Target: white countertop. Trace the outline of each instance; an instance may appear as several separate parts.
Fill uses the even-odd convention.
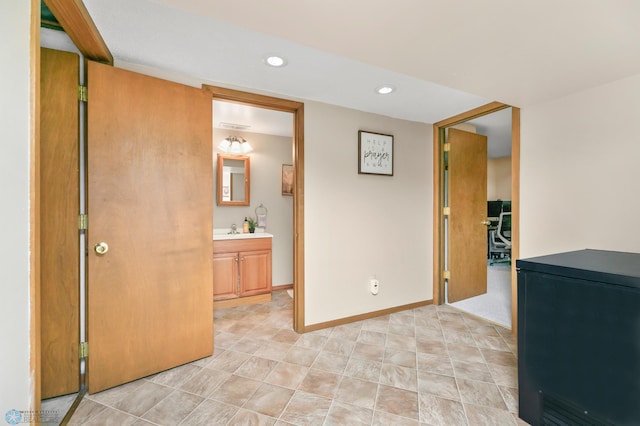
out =
[[[232,240],[241,239],[264,238],[272,238],[273,235],[265,232],[261,232],[257,228],[255,233],[244,233],[230,234],[230,229],[224,229],[218,228],[213,230],[213,240]]]

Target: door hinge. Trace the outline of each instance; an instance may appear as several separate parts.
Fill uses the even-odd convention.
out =
[[[442,277],[444,278],[442,279],[450,279],[450,271],[443,271]]]
[[[78,86],[78,96],[79,100],[84,102],[88,102],[88,90],[87,86]]]
[[[443,210],[443,215],[445,216],[449,216],[450,214],[450,207],[444,207]]]
[[[450,150],[451,144],[449,143],[444,143],[443,146],[443,151],[445,152],[449,152]]]
[[[85,214],[80,214],[78,217],[78,228],[81,230],[87,230],[88,228],[88,216]]]
[[[81,342],[79,346],[79,358],[82,359],[87,358],[88,356],[88,342]]]

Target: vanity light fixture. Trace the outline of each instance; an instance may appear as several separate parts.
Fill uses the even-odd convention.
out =
[[[229,136],[221,142],[218,146],[219,149],[226,153],[237,155],[241,155],[249,153],[253,150],[249,143],[245,139],[241,137],[235,136]]]
[[[271,67],[279,68],[283,67],[287,65],[287,60],[283,57],[279,55],[275,54],[268,54],[263,57],[263,62],[267,65]]]
[[[385,95],[393,93],[396,89],[395,86],[386,84],[388,85],[383,85],[376,88],[375,91],[376,93],[381,95]]]

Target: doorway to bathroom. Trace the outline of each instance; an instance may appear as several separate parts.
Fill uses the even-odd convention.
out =
[[[245,216],[257,217],[259,207],[261,213],[266,214],[266,231],[273,235],[273,287],[285,289],[291,287],[293,295],[293,330],[304,333],[304,271],[303,266],[304,252],[303,201],[304,181],[303,152],[304,142],[303,115],[304,103],[205,85],[204,89],[212,93],[214,112],[214,154],[220,141],[227,137],[236,135],[252,144],[251,163],[251,176],[252,184],[250,205],[242,207],[214,207],[214,228],[229,228],[233,224],[241,226]],[[286,170],[293,179],[285,192],[282,184]]]

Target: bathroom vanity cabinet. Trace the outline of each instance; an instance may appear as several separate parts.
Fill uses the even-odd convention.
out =
[[[271,300],[272,282],[272,238],[259,234],[254,238],[248,237],[244,234],[240,237],[213,241],[213,284],[214,306],[218,308],[265,302]]]

